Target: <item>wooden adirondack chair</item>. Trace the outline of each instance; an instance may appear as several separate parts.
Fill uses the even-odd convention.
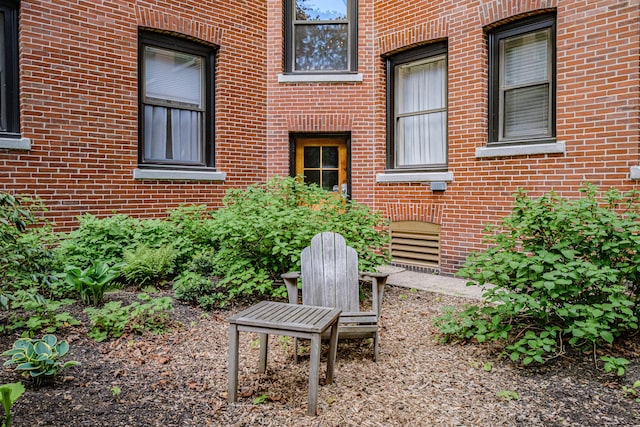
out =
[[[381,304],[388,273],[362,273],[358,271],[358,257],[356,251],[347,245],[345,240],[340,234],[331,232],[322,232],[313,237],[311,244],[301,252],[301,271],[282,274],[288,293],[289,303],[299,304],[298,278],[302,280],[302,304],[309,305],[340,308],[342,312],[339,321],[338,338],[374,338],[374,361],[378,358],[379,323]],[[369,281],[372,286],[372,306],[370,311],[360,311],[359,288],[359,280]],[[296,338],[294,347],[296,363],[298,354]]]

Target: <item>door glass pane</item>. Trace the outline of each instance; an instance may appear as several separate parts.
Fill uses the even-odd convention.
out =
[[[322,168],[338,168],[338,147],[322,147]]]
[[[320,171],[318,170],[306,170],[304,171],[305,179],[305,183],[310,184],[316,184],[320,187]]]
[[[322,188],[329,191],[339,191],[338,182],[338,171],[332,171],[334,170],[329,171],[325,170],[322,174]]]
[[[295,29],[295,69],[303,71],[314,70],[346,70],[348,65],[348,28],[347,24],[334,24],[330,25],[297,25]]]
[[[145,97],[184,103],[197,108],[203,108],[203,81],[204,69],[203,58],[188,54],[158,48],[150,46],[145,46]]]
[[[320,168],[320,147],[304,147],[304,168]]]
[[[504,98],[505,117],[504,120],[504,137],[509,138],[514,138],[525,137],[533,135],[550,135],[549,108],[549,84],[533,86],[505,91]]]
[[[347,0],[296,0],[296,20],[303,20],[316,21],[320,20],[324,21],[329,20],[343,20],[347,18]]]

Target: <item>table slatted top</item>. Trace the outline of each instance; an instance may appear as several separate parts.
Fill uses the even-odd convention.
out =
[[[316,333],[321,333],[337,320],[341,312],[341,309],[336,308],[313,306],[267,301],[263,301],[231,317],[228,321],[232,324],[247,326],[263,327],[293,331]]]

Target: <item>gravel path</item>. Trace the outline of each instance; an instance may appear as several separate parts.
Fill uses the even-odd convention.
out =
[[[640,404],[624,396],[622,388],[640,378],[637,337],[626,343],[634,362],[622,380],[596,369],[588,355],[565,356],[537,369],[523,369],[501,359],[487,346],[437,344],[431,322],[444,305],[462,305],[471,301],[462,298],[390,286],[385,293],[379,362],[373,363],[370,343],[362,341],[340,342],[334,384],[320,386],[318,417],[306,416],[308,357],[303,357],[298,365],[293,364],[291,341],[281,338],[270,339],[270,356],[266,375],[257,373],[258,348],[256,335],[242,333],[240,343],[239,401],[233,405],[226,402],[228,335],[228,317],[242,308],[206,313],[176,302],[176,319],[179,324],[171,333],[160,336],[129,336],[113,342],[97,343],[87,339],[84,328],[66,331],[58,336],[71,340],[72,358],[83,362],[81,367],[68,369],[55,385],[37,390],[30,387],[14,408],[14,426],[54,425],[59,426],[629,426],[640,425]],[[6,368],[0,371],[0,383],[18,380],[12,372]],[[1,350],[8,348],[15,337],[0,337]]]

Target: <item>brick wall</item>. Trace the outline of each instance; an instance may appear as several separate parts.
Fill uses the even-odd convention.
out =
[[[159,216],[180,204],[197,203],[217,207],[226,188],[264,180],[265,126],[265,7],[264,2],[195,0],[187,1],[146,1],[22,0],[21,5],[20,30],[21,135],[32,139],[32,148],[29,152],[0,150],[0,190],[39,195],[49,208],[48,216],[61,229],[72,227],[78,215],[87,212],[103,215],[119,212],[139,216]],[[138,119],[137,33],[140,26],[173,33],[218,45],[216,73],[216,169],[227,173],[227,182],[143,181],[133,179],[133,170],[137,167]]]
[[[378,185],[375,205],[388,211],[389,199],[404,199],[428,206],[441,206],[442,242],[442,270],[447,273],[454,272],[470,251],[480,248],[481,229],[486,222],[495,222],[510,210],[514,192],[520,187],[527,189],[532,196],[554,190],[568,196],[576,196],[578,188],[587,180],[605,188],[613,186],[622,189],[639,188],[637,182],[629,179],[630,168],[639,163],[638,104],[640,28],[638,22],[640,1],[559,1],[541,0],[515,1],[438,1],[424,2],[376,1],[379,53],[386,53],[431,40],[447,38],[449,45],[449,167],[455,178],[444,194],[434,194],[424,185]],[[496,158],[475,158],[475,150],[487,144],[487,61],[485,29],[515,18],[546,11],[557,10],[557,140],[566,142],[566,153]]]

